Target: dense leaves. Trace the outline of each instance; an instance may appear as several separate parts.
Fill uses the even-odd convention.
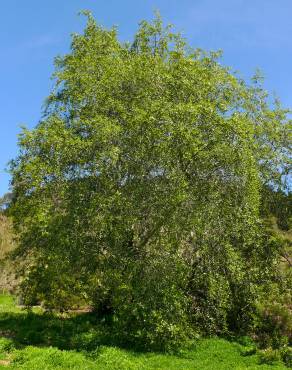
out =
[[[55,88],[47,100],[46,112],[41,122],[31,131],[24,129],[19,141],[20,155],[11,165],[14,198],[12,211],[20,240],[18,255],[26,261],[23,284],[28,303],[34,299],[45,301],[48,306],[68,306],[74,297],[80,297],[94,306],[100,315],[110,315],[133,341],[143,341],[146,345],[164,348],[188,337],[194,332],[214,333],[247,329],[260,285],[265,284],[274,265],[274,251],[269,252],[261,237],[259,212],[261,188],[265,185],[280,187],[288,169],[289,150],[287,112],[277,103],[272,107],[257,78],[249,86],[217,61],[218,53],[207,53],[189,48],[182,37],[172,32],[170,27],[164,28],[158,16],[153,23],[142,22],[132,44],[123,44],[118,40],[116,29],[107,30],[97,25],[90,14],[84,34],[73,36],[70,54],[56,60]]]

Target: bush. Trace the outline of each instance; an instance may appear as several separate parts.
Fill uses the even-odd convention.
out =
[[[292,348],[290,347],[285,347],[281,349],[281,355],[282,359],[286,366],[291,368],[292,366]]]
[[[0,353],[3,352],[10,352],[15,348],[15,344],[14,344],[13,340],[7,338],[1,337],[0,340]]]
[[[292,323],[291,300],[290,296],[288,293],[280,295],[280,296],[273,291],[271,286],[270,296],[268,300],[260,302],[257,306],[257,314],[255,315],[254,328],[255,335],[260,347],[265,348],[271,347],[275,349],[278,349],[292,343]]]
[[[282,362],[281,361],[281,354],[279,350],[271,349],[273,348],[268,348],[268,349],[260,351],[259,360],[260,358],[260,363],[263,364],[273,365],[276,363]]]

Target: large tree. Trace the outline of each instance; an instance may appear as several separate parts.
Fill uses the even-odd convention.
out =
[[[48,99],[44,117],[32,131],[24,130],[19,141],[20,154],[11,164],[14,199],[12,209],[20,240],[18,254],[27,260],[23,287],[27,299],[36,298],[45,301],[47,305],[68,304],[71,296],[82,297],[93,304],[99,313],[111,313],[131,338],[161,345],[199,329],[205,332],[221,332],[231,328],[243,328],[248,324],[259,284],[265,283],[273,261],[261,240],[259,215],[260,193],[263,185],[280,186],[288,164],[287,113],[277,102],[272,107],[257,78],[250,86],[217,61],[220,54],[191,49],[180,35],[172,33],[171,28],[163,26],[159,16],[151,23],[142,21],[132,44],[120,43],[116,29],[107,30],[97,25],[90,15],[83,35],[73,35],[70,53],[56,60],[55,87]]]

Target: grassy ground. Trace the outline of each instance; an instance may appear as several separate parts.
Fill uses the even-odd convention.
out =
[[[265,364],[261,363],[261,358],[251,346],[248,347],[238,343],[216,338],[198,340],[193,349],[176,355],[136,352],[127,348],[121,342],[117,347],[117,342],[111,335],[106,323],[98,322],[92,314],[71,314],[66,316],[44,314],[40,309],[27,312],[16,307],[13,297],[0,295],[0,368],[13,369],[41,370],[50,369],[79,369],[84,370],[88,369],[117,370],[150,370],[210,369],[214,370],[243,369],[286,369],[281,363]]]

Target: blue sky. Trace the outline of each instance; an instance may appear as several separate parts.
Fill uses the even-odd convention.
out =
[[[42,105],[52,86],[53,59],[57,55],[64,54],[69,50],[71,33],[82,31],[85,20],[77,15],[78,11],[85,9],[91,10],[98,22],[105,26],[118,25],[121,40],[131,40],[140,19],[151,19],[154,9],[159,9],[166,23],[173,23],[187,38],[192,46],[210,50],[222,49],[225,53],[221,62],[241,72],[242,77],[249,78],[258,66],[263,72],[266,80],[265,85],[270,92],[276,92],[285,106],[292,107],[292,23],[291,19],[292,7],[292,0],[198,0],[108,0],[104,1],[90,0],[52,0],[48,1],[30,0],[2,0],[0,18],[0,129],[1,134],[0,151],[0,195],[8,191],[9,175],[4,171],[8,161],[17,155],[17,135],[20,131],[19,127],[24,124],[32,129],[41,117]]]

